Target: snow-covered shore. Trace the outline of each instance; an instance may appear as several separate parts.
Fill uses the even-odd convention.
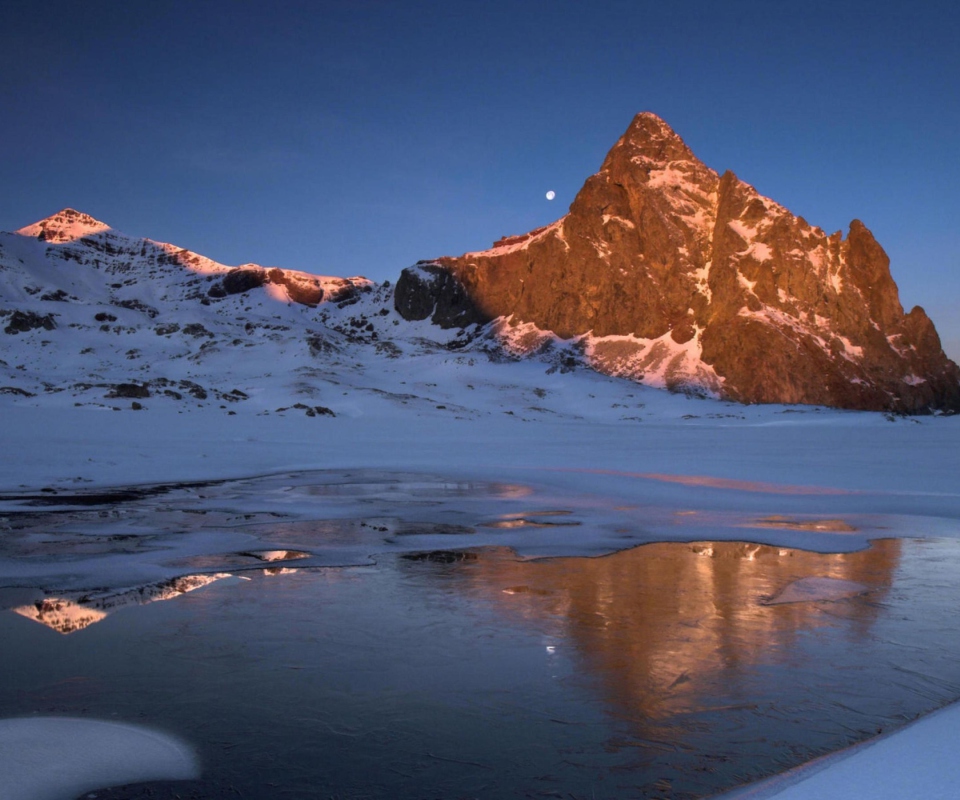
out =
[[[715,800],[859,800],[948,800],[956,797],[960,783],[960,763],[955,756],[955,744],[960,733],[960,704],[955,703],[896,731],[838,753],[827,756],[747,788],[717,796]]]
[[[823,487],[921,500],[932,516],[956,510],[960,495],[960,417],[887,418],[879,414],[798,408],[742,407],[641,389],[644,400],[667,400],[662,411],[637,424],[599,419],[525,422],[516,418],[454,419],[442,413],[402,413],[311,419],[300,414],[263,416],[241,411],[229,416],[214,409],[182,412],[162,407],[141,412],[39,407],[10,403],[2,408],[0,487],[4,491],[45,486],[108,485],[239,477],[297,470],[345,468],[452,469],[488,472],[500,469],[577,470],[579,483],[599,482],[608,489],[618,484],[617,471]],[[591,470],[608,471],[591,479]]]

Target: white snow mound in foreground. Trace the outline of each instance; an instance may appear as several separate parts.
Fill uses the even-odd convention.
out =
[[[71,718],[36,717],[0,720],[0,795],[6,800],[64,800],[95,789],[146,781],[192,779],[200,776],[198,759],[190,748],[173,737],[139,726],[94,720]]]

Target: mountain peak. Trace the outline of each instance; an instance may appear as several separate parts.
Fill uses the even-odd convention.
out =
[[[642,111],[635,115],[625,135],[629,137],[632,133],[641,132],[645,135],[666,138],[680,138],[667,122],[656,114],[649,111]]]
[[[54,243],[61,243],[74,241],[83,237],[109,230],[110,226],[96,219],[89,215],[71,208],[64,208],[53,215],[20,229],[16,233]]]
[[[699,160],[670,126],[653,113],[639,113],[608,154],[599,173],[588,178],[565,216],[550,226],[483,251],[438,260],[437,267],[447,274],[416,283],[412,274],[397,284],[397,298],[407,298],[409,307],[430,308],[437,324],[461,323],[460,308],[468,302],[487,319],[503,317],[582,342],[590,364],[603,371],[657,385],[709,393],[740,402],[801,403],[914,412],[938,408],[960,409],[960,370],[943,353],[933,325],[922,312],[905,318],[886,253],[863,224],[854,219],[847,239],[827,236],[729,172],[722,176]],[[459,312],[455,315],[438,312],[442,304]]]
[[[618,166],[622,169],[633,169],[636,165],[650,167],[667,164],[674,161],[691,161],[699,163],[693,153],[678,134],[662,119],[651,112],[641,112],[635,116],[627,129],[608,154],[601,170],[608,170]]]

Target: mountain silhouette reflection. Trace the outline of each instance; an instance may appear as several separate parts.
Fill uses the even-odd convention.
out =
[[[756,704],[764,670],[784,667],[783,676],[804,666],[804,638],[827,626],[850,644],[868,637],[882,599],[891,584],[900,559],[901,542],[881,539],[864,552],[825,554],[736,542],[653,544],[599,558],[563,558],[524,562],[505,550],[489,551],[460,567],[472,586],[507,615],[544,623],[556,642],[549,653],[565,646],[600,686],[615,715],[629,721],[641,737],[668,738],[678,719],[744,704]],[[800,580],[824,593],[797,593],[801,602],[769,602]],[[833,584],[843,589],[838,595],[830,594]]]

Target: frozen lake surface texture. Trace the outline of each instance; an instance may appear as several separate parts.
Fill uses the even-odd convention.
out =
[[[769,416],[731,425],[672,422],[627,433],[598,426],[500,426],[383,432],[331,427],[320,452],[281,420],[257,429],[226,418],[212,431],[201,418],[132,433],[133,415],[101,415],[94,428],[75,426],[80,416],[51,419],[49,437],[60,442],[56,459],[31,448],[29,409],[7,436],[19,463],[4,464],[0,512],[0,738],[8,759],[37,753],[64,778],[56,793],[25,778],[5,788],[17,798],[331,797],[340,798],[707,798],[757,781],[890,731],[960,698],[960,503],[955,489],[956,431],[951,419],[888,422],[878,415],[832,414],[797,425]],[[100,745],[97,730],[84,734],[85,750],[50,744],[81,723],[123,726],[150,740],[139,771],[81,775]],[[34,721],[28,736],[8,727]]]

